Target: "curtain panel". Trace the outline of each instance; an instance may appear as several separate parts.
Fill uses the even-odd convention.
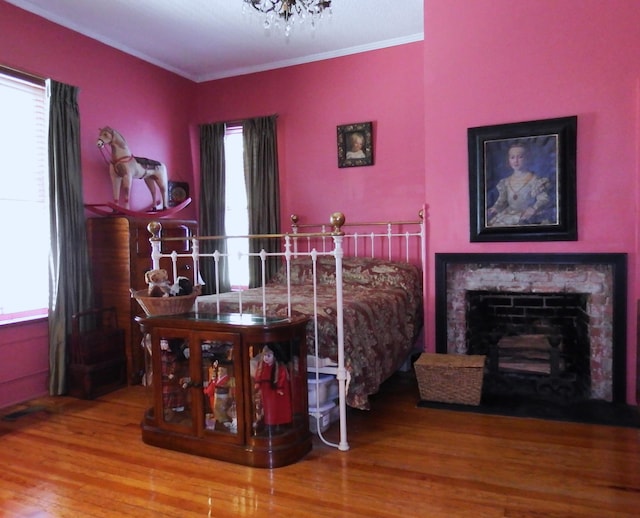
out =
[[[206,236],[225,236],[225,168],[226,170],[224,141],[225,133],[225,123],[200,125],[200,168],[201,172],[199,216],[199,234]],[[216,293],[215,279],[216,265],[213,258],[203,257],[200,263],[200,270],[205,283],[203,287],[203,294],[211,294]],[[219,281],[218,292],[230,292],[230,284],[228,268],[228,261],[222,260],[218,262],[219,274]],[[206,253],[213,253],[216,249],[221,253],[227,253],[226,240],[208,240],[200,242],[200,251]]]
[[[269,234],[280,233],[280,214],[279,173],[277,153],[277,130],[276,126],[277,116],[273,115],[245,120],[243,124],[245,181],[247,192],[250,234]],[[281,244],[279,240],[271,239],[252,240],[250,242],[250,253],[258,253],[263,249],[268,253],[280,252]],[[255,287],[260,284],[261,278],[260,266],[257,261],[250,261],[249,283],[250,287]],[[266,280],[270,279],[277,271],[279,267],[278,257],[269,257],[266,264]]]
[[[50,251],[49,274],[50,279],[49,300],[49,347],[50,369],[49,392],[52,396],[67,393],[67,353],[72,317],[75,313],[89,309],[93,306],[93,296],[83,200],[82,176],[80,154],[80,119],[77,99],[78,88],[50,80],[49,137],[49,186],[50,208]]]

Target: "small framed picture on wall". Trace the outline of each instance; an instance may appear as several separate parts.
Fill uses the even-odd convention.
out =
[[[172,207],[179,205],[185,201],[189,196],[189,184],[186,182],[168,181],[168,193],[169,197],[168,204],[171,208]]]
[[[341,168],[373,165],[373,145],[372,122],[364,122],[337,126],[337,136],[338,166]]]

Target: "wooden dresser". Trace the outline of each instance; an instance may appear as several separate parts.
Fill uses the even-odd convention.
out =
[[[88,241],[97,307],[116,307],[119,327],[125,330],[125,342],[127,366],[127,378],[129,384],[140,384],[145,371],[144,352],[141,346],[142,335],[138,326],[134,321],[135,316],[145,315],[136,301],[131,298],[130,289],[142,289],[146,287],[144,276],[145,272],[151,269],[151,250],[147,226],[151,220],[119,216],[89,218],[87,222]],[[161,219],[162,229],[162,237],[189,237],[197,233],[197,222],[190,220],[177,220]],[[174,249],[177,253],[190,252],[190,241],[186,240],[164,244],[163,252],[171,253]],[[192,277],[189,270],[192,266],[189,258],[179,258],[178,263],[178,274]],[[169,259],[165,264],[160,263],[173,277]]]

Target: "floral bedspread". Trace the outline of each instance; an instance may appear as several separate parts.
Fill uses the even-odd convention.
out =
[[[347,405],[360,409],[369,409],[369,395],[377,392],[381,383],[397,370],[407,357],[423,325],[422,275],[420,269],[410,264],[391,262],[370,258],[343,258],[343,298],[345,366],[351,377],[347,395]],[[328,357],[337,362],[336,299],[334,261],[332,257],[320,257],[317,263],[317,282],[316,287],[318,334],[318,357]],[[293,260],[290,273],[291,283],[292,312],[312,317],[306,330],[308,354],[315,354],[314,293],[310,260]],[[265,287],[266,315],[287,316],[287,295],[286,272],[282,271]],[[238,292],[198,297],[197,303],[199,312],[217,313],[217,298],[220,302],[220,312],[240,312]],[[263,288],[244,290],[241,296],[242,312],[263,314]]]

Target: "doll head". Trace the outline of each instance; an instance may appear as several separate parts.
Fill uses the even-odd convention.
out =
[[[268,346],[264,346],[263,350],[262,351],[262,359],[264,363],[268,365],[272,365],[274,363],[275,359],[274,353]]]

